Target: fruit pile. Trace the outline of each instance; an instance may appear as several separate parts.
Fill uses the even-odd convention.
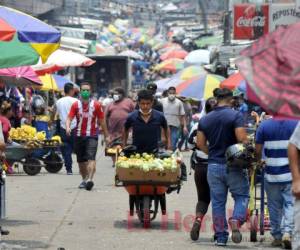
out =
[[[28,125],[22,125],[21,127],[17,128],[11,128],[9,132],[9,136],[11,140],[21,141],[25,141],[34,140],[42,141],[46,139],[46,133],[42,131],[41,132],[37,132],[36,128],[33,127]]]
[[[33,127],[28,125],[22,125],[21,127],[17,128],[11,128],[10,132],[9,133],[9,138],[14,141],[21,142],[19,143],[24,143],[27,148],[39,148],[45,146],[56,146],[61,145],[62,141],[60,136],[53,136],[50,140],[46,140],[46,133],[43,131],[37,132],[36,128]]]
[[[145,171],[143,172],[148,172],[152,170],[164,171],[167,170],[174,172],[178,169],[178,164],[175,156],[163,159],[155,158],[154,155],[143,153],[142,155],[140,154],[136,154],[132,155],[128,158],[129,157],[121,156],[119,157],[116,163],[116,167],[119,168],[135,168]]]

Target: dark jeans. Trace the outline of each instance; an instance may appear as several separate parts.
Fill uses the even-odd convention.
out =
[[[65,165],[67,171],[72,171],[72,155],[74,143],[74,133],[72,130],[71,136],[67,136],[66,134],[66,130],[62,128],[60,128],[60,136],[62,140],[63,144],[62,148],[61,146],[61,151],[64,159]]]
[[[203,217],[207,212],[210,202],[210,190],[209,185],[207,179],[207,161],[205,162],[200,162],[196,164],[195,163],[195,168],[194,179],[197,190],[197,194],[198,200],[196,207],[196,216],[199,217]]]

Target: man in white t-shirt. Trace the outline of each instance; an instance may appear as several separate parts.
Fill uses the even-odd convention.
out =
[[[63,144],[64,144],[61,148],[62,154],[64,159],[66,170],[68,175],[72,175],[72,163],[73,139],[73,133],[71,133],[71,136],[67,136],[66,131],[66,121],[71,108],[72,104],[77,101],[77,99],[73,97],[75,93],[74,85],[71,83],[66,83],[64,86],[64,90],[65,96],[58,100],[55,105],[56,111],[59,117],[60,121],[60,134]],[[71,126],[72,132],[76,127],[76,119],[73,119]]]
[[[184,133],[188,134],[187,126],[185,117],[185,113],[183,104],[180,100],[176,98],[176,88],[174,87],[169,87],[168,92],[168,97],[162,99],[161,102],[163,106],[163,111],[169,127],[170,128],[171,138],[172,150],[175,151],[177,147],[177,143],[179,136],[180,129],[182,128]]]

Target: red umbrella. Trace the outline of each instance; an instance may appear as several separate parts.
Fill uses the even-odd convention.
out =
[[[245,78],[252,95],[247,92],[249,98],[254,95],[259,99],[259,104],[270,113],[277,116],[300,119],[300,45],[300,22],[286,27],[280,27],[275,31],[264,36],[247,48],[241,52],[241,57],[236,61],[241,73]]]
[[[38,75],[43,75],[53,73],[66,67],[86,67],[91,65],[95,63],[95,61],[83,55],[70,51],[59,50],[61,49],[57,50],[53,53],[51,55],[48,59],[45,64],[34,65],[33,68]]]
[[[165,53],[163,53],[160,57],[161,60],[163,61],[168,59],[175,58],[184,59],[188,54],[188,52],[184,50],[172,50],[170,51],[169,51]]]
[[[245,79],[240,73],[241,72],[239,72],[231,75],[220,84],[220,88],[227,88],[231,90],[233,90],[237,88]]]

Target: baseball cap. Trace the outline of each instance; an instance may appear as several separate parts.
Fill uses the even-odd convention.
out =
[[[154,83],[149,83],[146,88],[149,90],[151,90],[156,91],[157,89],[157,85]]]

